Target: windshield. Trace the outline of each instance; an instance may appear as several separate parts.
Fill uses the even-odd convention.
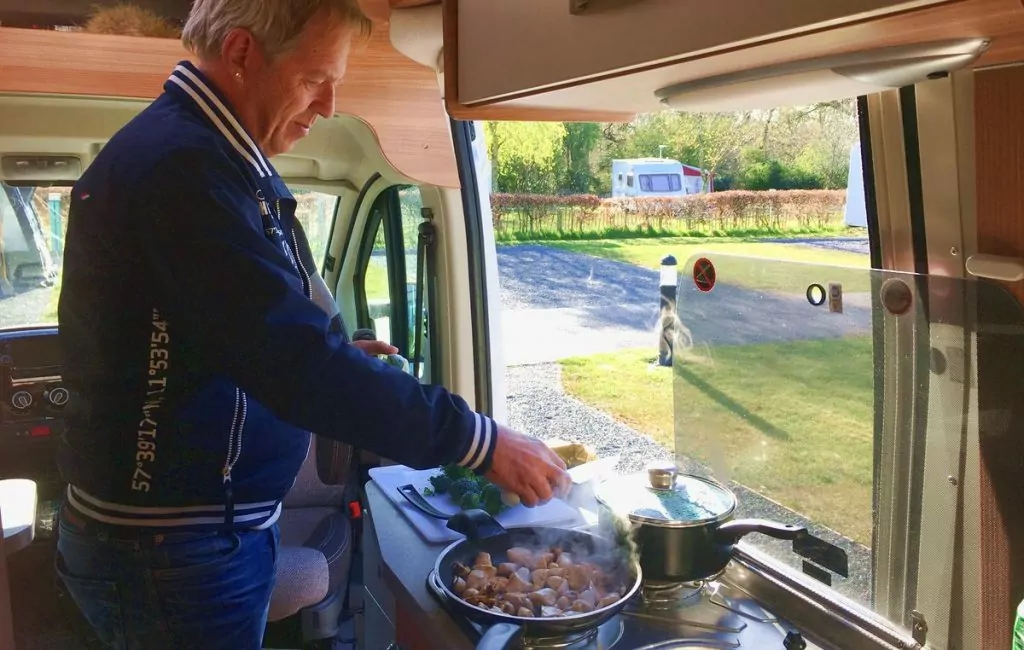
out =
[[[61,287],[61,273],[70,202],[70,187],[16,187],[0,182],[0,322],[0,328],[58,324],[57,306]],[[297,218],[304,227],[315,261],[323,260],[337,201],[335,196],[293,187],[293,193],[297,201]]]

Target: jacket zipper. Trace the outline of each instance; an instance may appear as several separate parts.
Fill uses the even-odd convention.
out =
[[[241,389],[236,386],[235,393],[235,404],[232,422],[229,433],[228,452],[222,472],[226,498],[225,511],[226,524],[230,526],[233,522],[233,507],[232,470],[239,459],[242,451],[242,439],[247,413],[247,397]],[[291,248],[301,275],[304,291],[307,297],[311,297],[311,279],[299,253],[297,239],[293,227],[291,233]],[[280,199],[275,202],[276,217],[279,227],[281,214]]]
[[[300,254],[294,227],[294,225],[291,230],[292,250],[302,277],[304,291],[307,296],[312,298],[311,279],[309,274],[305,267]],[[280,218],[281,211],[280,208],[280,199],[278,199],[276,204],[278,217]]]
[[[227,525],[231,525],[233,521],[233,504],[232,471],[241,454],[242,448],[242,435],[247,414],[247,397],[241,389],[236,386],[235,391],[235,405],[231,427],[229,431],[228,452],[222,472],[226,495],[225,518]]]

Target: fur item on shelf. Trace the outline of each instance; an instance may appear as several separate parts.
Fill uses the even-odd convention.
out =
[[[181,30],[170,21],[148,10],[129,3],[115,5],[96,7],[82,30],[88,33],[167,38],[180,38]]]

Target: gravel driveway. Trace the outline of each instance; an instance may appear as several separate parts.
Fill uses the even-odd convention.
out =
[[[600,457],[620,454],[621,458],[616,470],[623,473],[641,471],[647,462],[658,459],[671,459],[673,454],[649,437],[632,429],[600,411],[563,393],[560,366],[556,363],[507,368],[509,425],[542,438],[557,437],[591,445]],[[813,534],[845,550],[848,556],[850,579],[833,576],[833,589],[857,601],[867,603],[871,589],[871,553],[869,549],[830,530],[807,520],[796,513],[741,486],[732,484],[740,504],[736,517],[765,518],[806,525]],[[792,553],[789,543],[753,534],[747,540],[801,571],[801,558]],[[708,471],[696,463],[683,461],[681,469],[709,475]]]
[[[656,351],[658,338],[656,331],[659,301],[658,273],[631,264],[613,261],[540,245],[524,244],[497,248],[503,309],[503,333],[506,363],[511,366],[554,361],[566,357],[649,346]]]

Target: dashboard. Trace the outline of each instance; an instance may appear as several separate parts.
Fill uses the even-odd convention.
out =
[[[63,365],[56,326],[0,331],[0,478],[30,478],[39,484],[41,500],[61,489],[61,483],[55,460],[57,443],[64,430],[63,414],[72,398],[69,391],[62,384]]]

